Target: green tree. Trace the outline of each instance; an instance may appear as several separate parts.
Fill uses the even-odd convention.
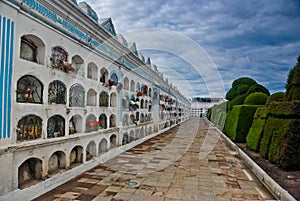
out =
[[[300,56],[298,56],[297,63],[295,67],[289,72],[289,74],[286,86],[286,100],[289,101],[296,100],[300,100]]]

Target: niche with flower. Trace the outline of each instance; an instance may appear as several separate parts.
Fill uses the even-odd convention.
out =
[[[43,102],[43,86],[41,82],[35,77],[30,75],[28,75],[21,77],[17,82],[17,91],[16,89],[17,95],[17,102],[26,103],[35,103],[42,104]]]
[[[65,72],[74,71],[76,70],[73,68],[71,63],[68,63],[68,53],[62,48],[57,46],[52,49],[52,55],[50,59],[51,63],[53,68],[56,68],[61,70]]]
[[[19,120],[18,124],[17,125],[17,141],[24,141],[36,139],[41,138],[42,128],[42,120],[40,117],[33,115],[28,115]]]

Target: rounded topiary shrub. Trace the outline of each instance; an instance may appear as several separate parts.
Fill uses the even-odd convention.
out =
[[[251,87],[252,86],[256,84],[256,83],[253,79],[245,77],[241,77],[243,78],[239,78],[232,82],[232,88],[227,92],[226,97],[227,100],[232,100],[238,96],[247,93],[247,92]]]
[[[249,90],[250,86],[246,84],[242,84],[236,87],[238,94],[240,94],[240,95],[245,93]]]
[[[256,82],[256,81],[250,78],[246,77],[243,77],[239,78],[234,81],[233,80],[232,87],[236,87],[242,84],[247,84],[245,85],[251,86],[257,83]]]
[[[238,93],[236,89],[236,88],[232,88],[226,93],[226,97],[225,98],[230,101],[233,100],[237,95],[238,97]]]
[[[257,93],[253,93],[247,96],[244,102],[244,104],[249,105],[265,105],[266,101],[267,101],[268,97],[265,93],[261,92],[255,92]]]
[[[248,95],[256,92],[261,92],[267,94],[269,97],[270,93],[269,90],[263,86],[259,84],[255,84],[251,86],[247,93]]]

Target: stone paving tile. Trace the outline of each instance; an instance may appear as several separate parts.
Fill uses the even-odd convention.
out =
[[[170,200],[175,201],[179,200],[186,201],[209,201],[214,200],[218,201],[261,200],[274,200],[270,193],[261,185],[244,163],[239,157],[236,152],[227,147],[224,139],[218,135],[214,128],[209,128],[209,122],[205,119],[191,119],[173,128],[168,131],[153,138],[90,170],[61,186],[41,196],[34,200],[53,200],[116,201],[168,201]],[[136,185],[130,186],[128,182],[136,182]]]

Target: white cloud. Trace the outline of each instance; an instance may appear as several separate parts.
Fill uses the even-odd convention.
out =
[[[173,72],[167,70],[169,65],[173,65],[172,70],[180,73],[185,72],[184,76],[193,88],[198,96],[206,88],[217,87],[215,81],[216,73],[206,69],[209,63],[216,63],[216,71],[220,72],[223,86],[228,90],[233,80],[242,76],[249,76],[266,86],[271,91],[284,91],[286,77],[291,67],[293,67],[299,54],[300,40],[298,31],[300,27],[300,3],[292,0],[266,0],[262,1],[252,0],[240,2],[229,0],[220,1],[216,0],[207,1],[201,0],[195,1],[191,0],[153,1],[127,0],[126,2],[119,0],[86,0],[95,9],[100,17],[112,17],[117,32],[122,33],[151,28],[174,31],[185,35],[208,53],[207,57],[212,59],[210,61],[203,58],[198,58],[193,49],[187,51],[186,44],[176,41],[171,37],[166,37],[162,40],[168,41],[166,49],[173,48],[186,50],[182,52],[175,51],[178,57],[196,58],[186,63],[186,61],[180,62],[178,67],[173,61],[179,62],[173,57],[150,53],[151,59],[159,64],[165,76],[171,79],[179,80]],[[159,42],[158,38],[149,38],[142,40],[143,36],[137,36],[129,40],[138,41],[137,48],[145,47],[150,44],[157,47]],[[192,73],[183,71],[182,65],[186,65],[184,69],[200,68],[200,72],[205,71],[205,75],[199,72],[194,78]],[[193,82],[199,80],[199,74],[205,81],[206,87],[201,83]]]

